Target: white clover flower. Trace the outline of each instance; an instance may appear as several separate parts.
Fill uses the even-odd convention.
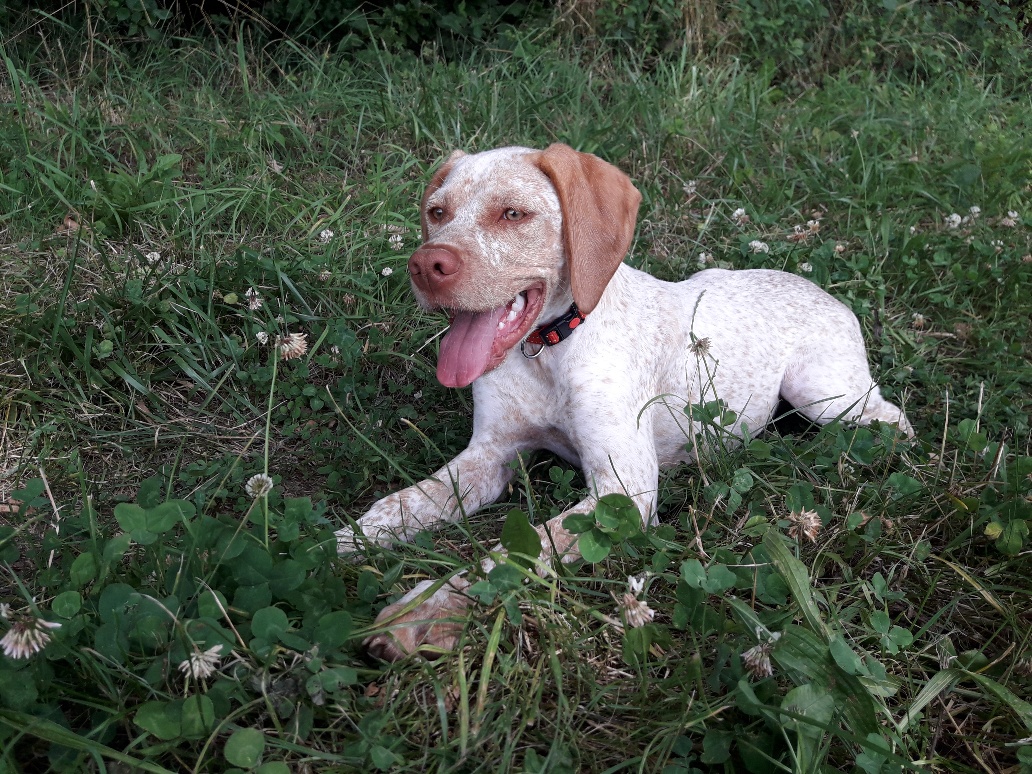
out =
[[[764,253],[764,254],[769,253],[769,245],[763,241],[757,240],[753,240],[748,245],[751,252],[755,254]]]
[[[6,657],[13,659],[27,659],[39,652],[49,643],[51,636],[48,630],[59,628],[62,624],[44,620],[31,615],[25,615],[14,621],[10,629],[0,641],[0,648]]]
[[[696,180],[689,180],[684,184],[683,189],[686,195],[690,196],[694,196],[696,194],[697,182]]]
[[[628,576],[628,591],[618,598],[614,597],[617,602],[617,613],[621,615],[626,626],[630,628],[638,628],[654,620],[655,611],[650,608],[644,599],[638,599],[643,595],[646,576],[643,572],[640,576]]]
[[[384,277],[390,277],[393,273],[393,268],[387,267],[382,268],[381,275]]]
[[[245,490],[248,495],[255,499],[268,495],[273,488],[274,484],[272,477],[264,473],[258,473],[249,478],[245,485]]]
[[[156,251],[151,251],[146,254],[145,257],[148,263],[152,265],[160,261],[161,259],[161,254]]]
[[[709,264],[713,262],[713,256],[709,253],[703,252],[698,254],[697,259],[697,263],[700,268],[705,268]]]
[[[912,314],[912,326],[916,329],[923,329],[927,323],[926,318],[921,314],[916,312]]]
[[[647,573],[643,573],[636,576],[628,576],[627,580],[629,591],[636,596],[641,596],[647,577]]]
[[[277,337],[276,345],[279,350],[280,356],[284,361],[294,359],[302,356],[306,353],[308,348],[307,339],[307,334],[303,333],[293,333],[281,337]]]
[[[834,252],[839,255],[843,254],[846,250],[846,246],[841,243],[837,243],[834,248]]]
[[[813,267],[811,263],[807,262],[802,262],[804,263],[800,263],[798,267],[800,272],[807,273],[812,273]]]
[[[262,306],[262,300],[259,293],[253,287],[249,287],[247,291],[245,291],[244,295],[247,300],[248,306],[250,310],[255,311],[259,310]]]
[[[318,234],[319,241],[323,243],[327,243],[334,238],[335,234],[333,230],[328,228],[323,230]]]
[[[221,643],[203,652],[195,650],[189,657],[178,665],[178,669],[185,675],[197,679],[205,679],[209,677],[215,672],[221,658],[220,653],[223,647]]]
[[[339,356],[340,352],[340,347],[337,345],[331,345],[330,350],[331,354],[335,356]]]
[[[0,603],[0,618],[5,619],[9,619],[11,611],[11,607],[9,603]]]
[[[737,225],[743,225],[749,222],[750,219],[744,208],[737,208],[732,214],[732,218]]]
[[[981,212],[981,208],[977,206],[970,206],[969,211],[971,218],[976,219],[980,216]]]
[[[996,253],[1002,252],[1004,248],[1004,244],[1002,240],[991,240],[990,244],[994,249]]]
[[[763,679],[773,675],[773,669],[770,658],[774,645],[782,634],[778,632],[771,634],[767,640],[742,653],[741,658],[746,671],[755,679]],[[762,638],[762,632],[757,629],[757,636]]]
[[[388,239],[388,243],[394,250],[399,251],[404,248],[404,237],[400,234],[392,234]]]
[[[318,279],[323,282],[329,281],[332,277],[332,273],[329,270],[325,269],[318,274]]]
[[[820,228],[820,223],[819,219],[814,219],[807,221],[807,227],[810,233],[815,233],[819,232]]]
[[[1016,211],[1008,211],[1006,216],[999,221],[999,225],[1009,228],[1013,228],[1017,225],[1017,221],[1019,218],[1019,213]]]
[[[255,334],[256,339],[260,345],[264,346],[268,343],[269,339],[269,334],[264,331],[260,331]]]
[[[799,513],[794,512],[789,514],[788,519],[791,525],[788,531],[789,535],[800,542],[804,536],[812,542],[816,542],[817,536],[822,526],[821,518],[815,511],[803,510]]]
[[[963,220],[961,216],[957,213],[953,213],[947,217],[946,222],[946,226],[950,229],[956,229],[962,224]]]
[[[916,225],[913,225],[909,227],[909,231],[910,235],[912,235],[916,234],[918,230]]]

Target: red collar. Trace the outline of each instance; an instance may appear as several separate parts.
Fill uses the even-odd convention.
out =
[[[574,302],[565,314],[548,324],[536,328],[521,345],[521,351],[525,357],[532,358],[537,357],[545,346],[553,346],[568,338],[577,327],[586,320],[586,315],[581,313]],[[537,347],[532,351],[528,352],[528,344]]]

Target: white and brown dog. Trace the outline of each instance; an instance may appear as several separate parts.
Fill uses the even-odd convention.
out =
[[[441,342],[436,376],[446,387],[474,386],[474,428],[469,447],[428,479],[377,501],[357,522],[360,534],[349,528],[338,532],[341,553],[360,551],[365,540],[385,545],[471,513],[501,496],[513,474],[510,464],[520,453],[546,448],[581,468],[591,495],[541,526],[542,560],[577,558],[576,539],[561,526],[567,515],[592,511],[599,496],[620,491],[635,499],[645,522],[655,519],[659,468],[694,459],[697,428],[682,409],[719,398],[737,417],[729,433],[757,432],[769,423],[781,397],[814,422],[896,423],[908,436],[912,430],[902,410],[882,397],[871,376],[858,320],[848,308],[808,280],[779,271],[708,269],[678,283],[664,282],[622,263],[632,241],[640,195],[624,172],[596,157],[557,143],[541,151],[514,146],[475,154],[453,153],[432,178],[421,205],[423,244],[408,260],[413,289],[421,308],[448,312],[452,322]],[[462,627],[460,614],[470,603],[462,576],[447,581],[425,581],[379,614],[386,631],[369,639],[371,652],[391,660],[416,651],[453,648]]]

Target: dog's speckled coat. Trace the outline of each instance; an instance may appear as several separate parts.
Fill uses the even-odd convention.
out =
[[[912,433],[902,410],[882,397],[870,375],[859,323],[849,309],[806,279],[781,271],[709,269],[678,283],[667,283],[621,263],[631,242],[640,195],[622,172],[593,156],[556,144],[543,151],[508,147],[469,156],[456,151],[435,175],[423,200],[423,245],[410,260],[415,295],[424,308],[476,313],[503,307],[528,290],[525,314],[497,337],[485,371],[473,380],[474,428],[469,447],[429,479],[382,499],[357,521],[363,536],[343,528],[338,534],[342,554],[361,550],[363,539],[388,544],[491,503],[503,493],[513,474],[508,464],[521,452],[547,448],[581,468],[593,495],[538,528],[544,547],[542,559],[577,557],[575,540],[561,525],[567,514],[591,511],[598,495],[623,491],[636,501],[646,521],[655,517],[659,468],[693,459],[693,427],[683,407],[719,398],[738,415],[731,433],[758,432],[769,422],[781,396],[809,418],[822,424],[839,417],[862,425],[878,419]],[[462,577],[434,589],[428,580],[382,612],[378,620],[392,629],[369,640],[371,651],[392,660],[420,649],[451,649],[461,631],[461,623],[449,620],[469,605]],[[517,345],[534,328],[563,314],[574,300],[589,317],[568,339],[528,360]],[[438,377],[462,384],[441,365]]]

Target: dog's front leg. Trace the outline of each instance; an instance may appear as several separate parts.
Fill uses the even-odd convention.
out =
[[[582,464],[591,494],[580,502],[536,528],[542,543],[540,558],[542,562],[571,562],[580,558],[576,535],[568,531],[563,525],[566,518],[572,515],[589,513],[595,509],[599,498],[608,494],[625,494],[635,502],[641,515],[643,527],[653,522],[656,516],[658,478],[659,470],[655,450],[651,443],[635,443],[631,440],[613,455],[583,454]],[[502,551],[500,546],[495,550]]]
[[[366,542],[385,546],[397,541],[407,541],[419,531],[461,518],[463,514],[470,514],[499,497],[514,474],[508,464],[515,456],[515,450],[493,442],[488,438],[475,438],[464,451],[429,478],[379,500],[357,521],[358,531],[349,526],[337,532],[338,550],[342,555],[361,551]]]
[[[426,580],[379,613],[376,623],[385,629],[367,639],[366,644],[372,654],[388,660],[397,660],[415,652],[431,657],[454,649],[464,628],[463,618],[473,601],[465,593],[470,583],[458,574],[447,581]],[[598,497],[611,493],[623,493],[632,497],[642,514],[643,525],[648,523],[655,515],[658,468],[654,449],[649,443],[640,447],[631,443],[616,457],[588,457],[584,460],[585,474],[591,483],[592,494],[560,515],[536,527],[542,544],[540,558],[543,562],[572,561],[580,557],[576,536],[565,529],[562,522],[571,514],[591,512],[596,506]],[[485,574],[495,567],[497,557],[506,553],[499,544],[480,564]]]

